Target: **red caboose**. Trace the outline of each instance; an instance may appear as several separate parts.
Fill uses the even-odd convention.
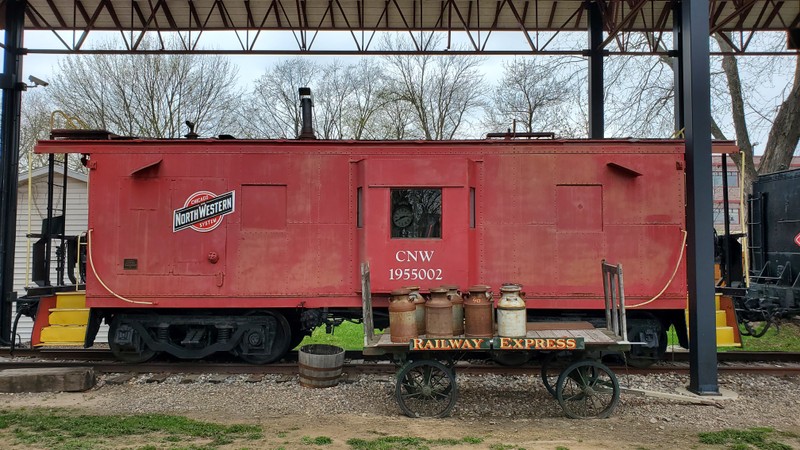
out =
[[[280,357],[315,327],[332,320],[360,319],[361,293],[359,266],[363,260],[371,264],[371,286],[377,307],[385,306],[388,293],[398,287],[487,284],[496,288],[507,281],[524,285],[530,321],[567,317],[584,320],[601,319],[604,298],[598,263],[604,258],[624,266],[627,304],[637,308],[629,312],[630,340],[645,341],[638,356],[658,357],[666,348],[666,330],[672,322],[686,335],[682,317],[687,295],[684,254],[684,142],[672,140],[489,140],[449,142],[299,141],[200,139],[174,140],[106,139],[98,140],[63,139],[39,142],[37,153],[79,153],[87,155],[90,174],[88,251],[86,294],[94,322],[104,319],[111,324],[109,339],[113,351],[124,360],[143,360],[161,351],[185,358],[199,358],[217,351],[230,351],[251,362],[270,362]]]

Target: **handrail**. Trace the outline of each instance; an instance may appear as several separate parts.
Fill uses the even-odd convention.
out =
[[[606,328],[612,332],[624,342],[628,342],[624,292],[623,273],[621,264],[614,265],[607,263],[605,259],[601,261],[601,269],[603,277],[603,281],[606,321]]]

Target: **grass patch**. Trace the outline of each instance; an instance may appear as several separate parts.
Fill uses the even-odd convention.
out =
[[[800,326],[794,323],[784,323],[778,328],[773,325],[764,336],[758,338],[742,336],[742,348],[733,348],[730,350],[759,351],[777,351],[796,352],[800,351]]]
[[[126,440],[125,445],[131,445],[130,438],[144,442],[161,441],[171,443],[163,448],[176,448],[175,443],[189,444],[180,448],[204,448],[211,449],[240,440],[257,440],[263,437],[260,426],[250,425],[234,425],[228,426],[192,420],[183,417],[155,414],[119,416],[99,416],[78,414],[64,410],[42,409],[26,409],[24,410],[0,410],[0,431],[8,440],[11,435],[18,444],[54,449],[76,450],[81,449],[114,448],[120,443],[114,440]],[[155,445],[144,448],[160,448]]]
[[[463,444],[479,444],[483,442],[483,439],[475,437],[465,437],[461,439],[438,439],[432,440],[416,437],[394,436],[385,436],[370,440],[354,438],[347,441],[347,443],[353,450],[428,450],[432,447],[449,446],[453,446]]]
[[[793,447],[771,439],[772,435],[776,432],[770,428],[751,428],[746,430],[727,429],[720,431],[699,433],[699,439],[701,444],[716,445],[724,445],[731,449],[742,450],[754,449],[771,450],[792,450]]]
[[[313,437],[313,438],[306,436],[302,436],[301,442],[306,445],[329,445],[334,441],[330,437],[324,436]]]
[[[325,344],[338,346],[346,350],[362,350],[364,339],[363,325],[350,322],[343,322],[342,324],[334,328],[332,334],[327,334],[325,326],[318,327],[313,332],[311,336],[306,336],[302,342],[298,346],[298,348],[304,345],[311,344]]]
[[[800,325],[793,323],[785,323],[780,325],[779,329],[774,326],[771,327],[764,336],[757,338],[746,336],[742,336],[742,347],[718,347],[718,352],[742,351],[773,351],[800,352]],[[673,326],[668,331],[668,348],[674,347],[679,348],[680,346]]]

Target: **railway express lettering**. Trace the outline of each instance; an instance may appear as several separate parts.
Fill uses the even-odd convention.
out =
[[[231,191],[223,194],[217,195],[207,191],[199,191],[189,196],[183,208],[175,210],[173,216],[173,231],[176,232],[187,228],[191,228],[197,231],[204,232],[210,231],[216,228],[221,223],[223,216],[234,212],[235,196],[235,191]]]
[[[450,338],[430,339],[416,338],[411,340],[410,345],[410,350],[434,351],[435,350],[484,350],[490,348],[491,340],[479,338]]]
[[[572,350],[585,348],[583,338],[573,338],[565,337],[563,338],[495,338],[493,344],[493,348],[501,350]]]

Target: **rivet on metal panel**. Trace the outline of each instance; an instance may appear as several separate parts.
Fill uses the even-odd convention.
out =
[[[684,170],[684,163],[681,161],[676,161],[676,170]]]

